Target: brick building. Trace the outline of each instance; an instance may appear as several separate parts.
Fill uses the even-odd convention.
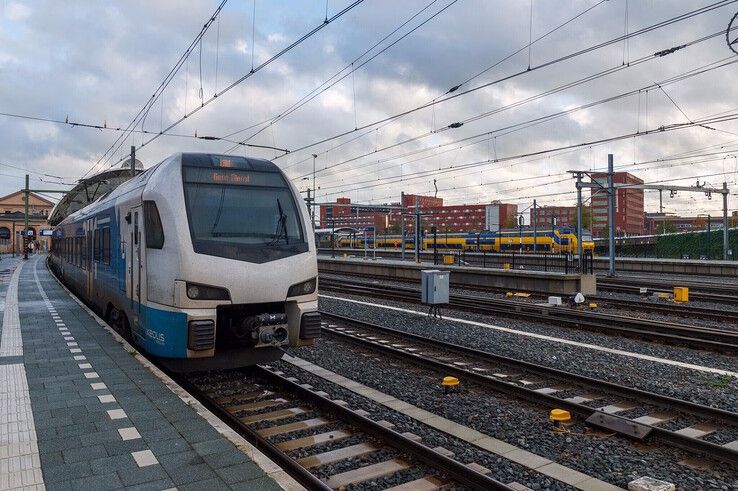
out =
[[[330,228],[335,225],[335,228],[348,227],[359,229],[363,229],[367,227],[374,227],[378,232],[382,232],[390,226],[390,217],[392,214],[392,209],[389,205],[372,207],[368,208],[363,207],[351,206],[351,200],[348,198],[338,198],[335,205],[320,205],[320,228]]]
[[[655,212],[653,213],[647,212],[644,219],[645,223],[644,230],[644,234],[649,235],[666,232],[682,232],[703,231],[707,230],[708,223],[708,219],[707,215],[702,215],[690,217],[684,217]],[[722,229],[722,214],[717,214],[711,217],[711,230]],[[735,221],[730,217],[728,226],[732,226]],[[661,227],[662,223],[665,226]]]
[[[21,190],[0,198],[0,253],[14,253],[19,254],[23,252],[22,232],[25,225],[25,207],[24,194]],[[47,251],[50,244],[50,237],[39,237],[39,230],[48,227],[47,219],[53,207],[54,203],[34,193],[29,194],[29,229],[33,231],[34,238],[40,242],[41,250]]]
[[[414,209],[417,201],[418,205],[421,209],[435,208],[439,208],[443,207],[443,199],[441,198],[427,196],[407,194],[401,194],[401,202],[404,207]]]
[[[412,234],[414,227],[414,218],[412,214],[415,210],[417,197],[418,208],[422,213],[421,225],[424,231],[428,233],[435,226],[438,232],[461,233],[489,230],[496,231],[512,223],[516,223],[517,205],[495,202],[488,204],[454,205],[444,207],[442,198],[403,194],[400,202],[405,204],[405,231]],[[373,225],[378,232],[399,233],[402,226],[402,216],[398,208],[401,203],[373,206],[369,208],[352,206],[349,198],[338,198],[335,205],[320,205],[320,228],[330,228],[333,221],[336,227],[350,227],[360,229]]]
[[[644,190],[638,189],[616,188],[614,208],[614,224],[616,236],[642,235],[644,231]],[[591,226],[593,237],[606,237],[608,230],[608,194],[604,189],[596,188],[591,188]],[[613,178],[615,184],[643,184],[643,180],[627,172],[615,172]],[[596,182],[607,188],[607,173],[593,173],[591,182]]]
[[[577,206],[544,206],[537,208],[537,227],[551,227],[555,217],[557,226],[567,226],[576,227],[577,223]],[[536,215],[531,207],[530,214],[530,224],[533,225],[536,220]]]

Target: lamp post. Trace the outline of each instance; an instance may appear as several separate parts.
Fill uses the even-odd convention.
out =
[[[316,164],[317,154],[312,154],[313,160],[313,164],[312,187],[312,197],[313,201],[315,201],[316,195]],[[315,206],[311,207],[312,213],[311,217],[314,224],[315,220],[315,212],[314,207]]]

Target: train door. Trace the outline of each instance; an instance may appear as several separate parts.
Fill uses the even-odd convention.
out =
[[[146,297],[145,282],[145,260],[144,256],[145,252],[143,228],[143,212],[141,206],[137,206],[130,209],[126,217],[127,229],[125,237],[126,276],[126,292],[130,302],[130,307],[135,317],[132,322],[133,326],[138,326],[138,319],[142,310],[142,303]]]

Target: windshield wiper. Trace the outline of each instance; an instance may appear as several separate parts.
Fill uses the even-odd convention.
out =
[[[289,244],[289,239],[287,231],[287,215],[283,211],[279,198],[277,198],[277,204],[279,213],[279,217],[277,223],[276,230],[273,238],[269,245],[275,245],[279,243],[280,239],[284,238],[285,244]]]
[[[211,230],[211,236],[219,236],[219,233],[215,232],[218,226],[221,216],[223,208],[224,199],[225,191],[225,187],[223,187],[221,191],[221,195],[220,197],[218,209],[215,221],[213,226]]]

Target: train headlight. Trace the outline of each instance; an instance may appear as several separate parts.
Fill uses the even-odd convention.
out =
[[[230,296],[227,289],[203,285],[197,284],[187,283],[186,292],[188,298],[195,300],[229,300]]]
[[[293,285],[288,289],[287,297],[291,297],[309,294],[314,293],[316,288],[317,282],[317,278],[313,278],[307,281]]]

